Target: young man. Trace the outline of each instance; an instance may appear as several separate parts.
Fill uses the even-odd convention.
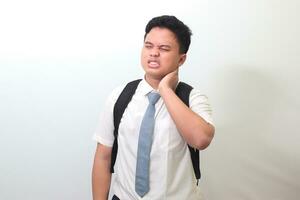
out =
[[[97,130],[94,137],[98,144],[96,150],[92,175],[93,195],[94,200],[107,200],[110,187],[113,194],[113,199],[130,200],[140,199],[155,200],[199,200],[199,195],[188,145],[200,150],[205,149],[210,143],[214,135],[214,128],[212,124],[211,109],[205,96],[195,89],[191,91],[189,98],[189,107],[176,95],[174,91],[178,83],[178,68],[185,62],[190,42],[191,32],[189,28],[174,16],[159,16],[150,20],[146,27],[141,57],[141,63],[145,72],[144,78],[139,84],[123,115],[118,132],[118,150],[116,162],[114,166],[115,174],[115,180],[111,185],[111,175],[110,171],[112,148],[114,141],[114,133],[113,112],[114,106],[124,86],[115,89],[108,98]],[[153,131],[149,166],[147,171],[148,175],[148,187],[144,193],[140,194],[137,189],[137,166],[140,148],[139,139],[141,126],[144,114],[149,104],[148,93],[159,93],[158,100],[155,104],[155,120]]]

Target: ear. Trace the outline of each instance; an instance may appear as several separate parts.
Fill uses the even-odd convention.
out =
[[[184,64],[185,60],[186,60],[186,56],[188,55],[184,54],[181,54],[179,60],[179,64],[178,62],[179,66],[179,67]]]

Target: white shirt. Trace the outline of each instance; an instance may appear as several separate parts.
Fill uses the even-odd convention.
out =
[[[150,92],[154,90],[145,80],[142,80],[137,88],[135,93],[127,107],[124,113],[119,126],[117,159],[114,167],[115,173],[115,180],[111,186],[114,193],[122,200],[137,200],[141,199],[145,200],[200,200],[197,190],[196,179],[194,173],[189,150],[187,144],[183,139],[170,116],[162,98],[156,103],[155,124],[152,147],[150,157],[150,190],[142,199],[135,191],[135,181],[136,159],[140,125],[149,102],[146,95]],[[108,98],[103,112],[101,113],[99,125],[95,133],[94,138],[97,142],[107,146],[112,147],[114,141],[113,108],[116,101],[125,85],[115,89]],[[197,90],[193,89],[190,94],[190,108],[196,113],[209,123],[212,123],[211,109],[206,96],[202,94]]]

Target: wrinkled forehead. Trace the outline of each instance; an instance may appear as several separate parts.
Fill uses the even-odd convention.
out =
[[[150,31],[145,37],[144,43],[152,43],[156,45],[166,45],[175,46],[179,46],[178,41],[175,34],[173,32],[166,28],[155,27],[150,30]]]

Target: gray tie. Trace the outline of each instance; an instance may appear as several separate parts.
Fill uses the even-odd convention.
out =
[[[135,189],[141,198],[142,197],[149,191],[149,168],[150,154],[152,143],[152,138],[154,127],[155,104],[161,96],[157,93],[150,93],[148,94],[149,104],[143,118],[141,125],[139,136],[137,155],[136,174],[135,185]]]

